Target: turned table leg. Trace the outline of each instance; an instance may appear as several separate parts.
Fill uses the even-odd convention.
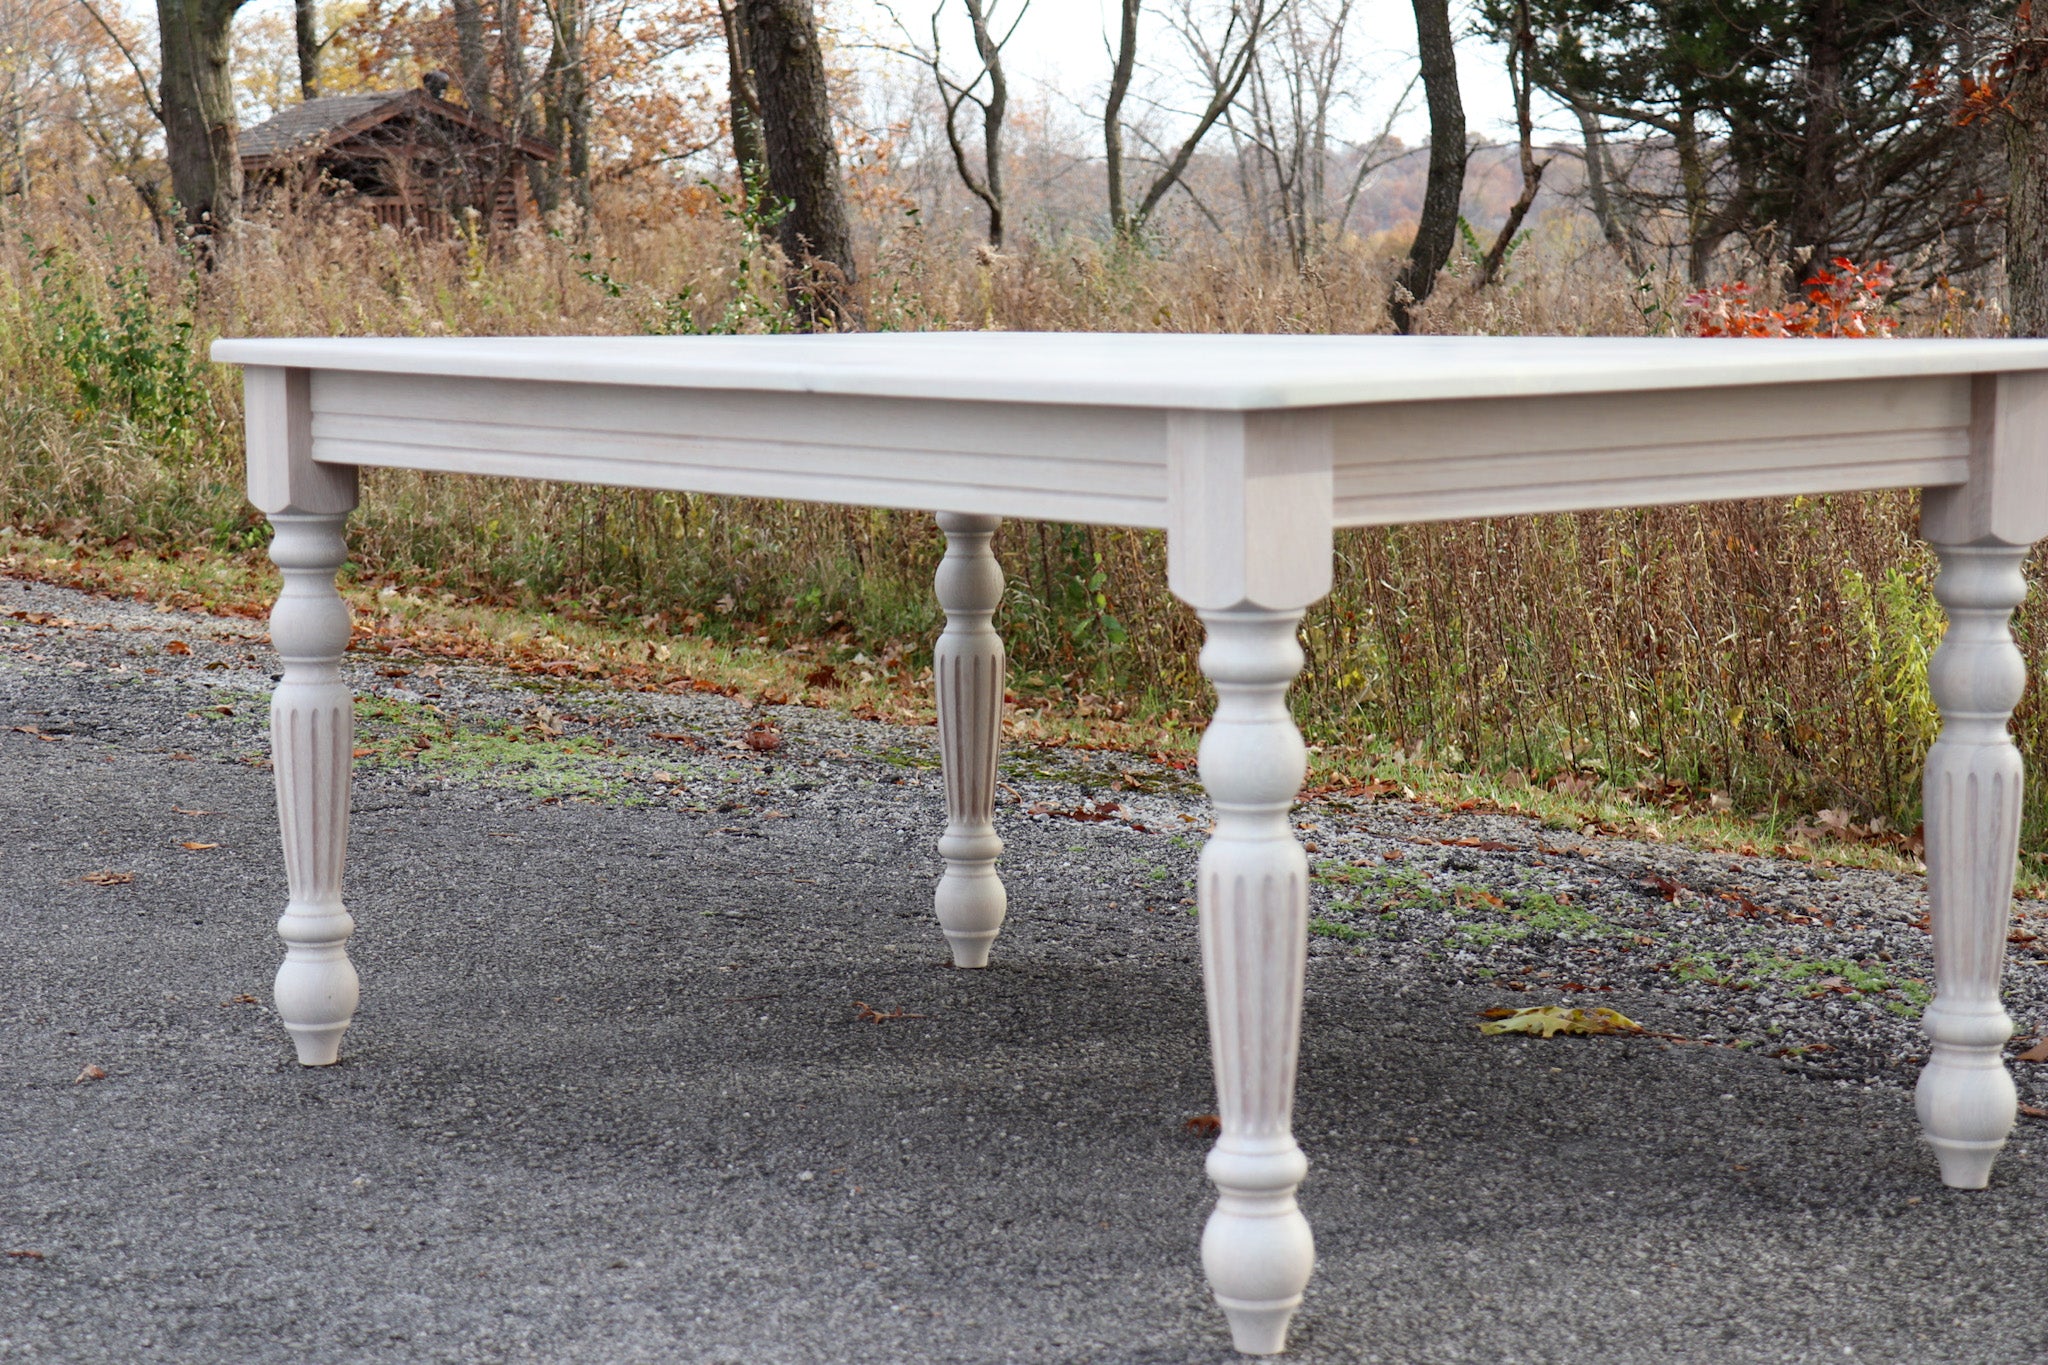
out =
[[[984,968],[1006,913],[1006,893],[994,867],[1003,847],[992,821],[1005,683],[1005,649],[991,622],[1003,591],[1003,572],[989,549],[998,518],[941,512],[936,519],[946,536],[947,549],[936,576],[936,592],[947,619],[935,650],[934,667],[940,743],[947,804],[947,825],[937,847],[946,864],[936,892],[936,914],[959,968]]]
[[[340,896],[348,832],[353,738],[352,696],[338,669],[352,631],[349,609],[335,588],[335,575],[345,558],[345,514],[297,515],[273,514],[274,538],[269,554],[283,573],[283,590],[270,616],[272,641],[283,662],[283,675],[271,698],[272,753],[290,900],[277,927],[287,951],[275,983],[275,1006],[304,1066],[333,1064],[358,1002],[358,979],[345,948],[355,925]]]
[[[1949,628],[1929,667],[1929,687],[1944,723],[1923,770],[1923,809],[1936,991],[1922,1024],[1933,1042],[1916,1090],[1916,1107],[1924,1133],[1936,1153],[1945,1185],[1981,1189],[2016,1119],[2016,1093],[2001,1056],[2013,1026],[1999,999],[2021,822],[2023,765],[2006,727],[2025,687],[2025,664],[2009,630],[2012,613],[2026,595],[2024,564],[2032,544],[2048,535],[2048,374],[1980,375],[1973,380],[1968,481],[1923,491],[1919,532],[1935,547],[1942,565],[1934,591],[1949,617]]]
[[[345,948],[355,925],[340,897],[349,818],[353,730],[352,698],[338,667],[351,635],[350,611],[336,589],[335,577],[346,556],[345,522],[358,500],[356,469],[312,459],[310,376],[305,371],[252,366],[245,373],[249,496],[274,527],[270,556],[282,572],[283,588],[270,617],[272,642],[284,665],[271,705],[272,753],[289,898],[277,928],[287,952],[275,982],[275,1006],[304,1066],[332,1065],[358,1003],[358,980]]]
[[[1330,590],[1332,553],[1332,430],[1326,414],[1181,413],[1169,421],[1168,564],[1171,590],[1198,612],[1207,633],[1199,664],[1218,695],[1216,709],[1199,748],[1199,767],[1216,820],[1198,869],[1197,912],[1221,1131],[1206,1164],[1219,1197],[1201,1238],[1204,1269],[1239,1352],[1263,1355],[1280,1352],[1315,1265],[1311,1230],[1295,1199],[1308,1167],[1291,1128],[1306,965],[1308,860],[1291,827],[1290,810],[1306,774],[1306,748],[1288,707],[1287,690],[1305,663],[1296,632],[1307,607]]]
[[[1200,773],[1215,811],[1215,828],[1201,855],[1198,884],[1199,926],[1221,1130],[1206,1167],[1220,1194],[1202,1238],[1203,1263],[1214,1294],[1227,1315],[1237,1350],[1257,1355],[1279,1352],[1314,1265],[1313,1237],[1294,1197],[1308,1166],[1291,1133],[1306,951],[1308,865],[1288,818],[1306,771],[1306,749],[1286,705],[1286,691],[1304,662],[1295,635],[1302,611],[1272,611],[1248,605],[1200,613],[1208,634],[1199,662],[1218,695],[1216,711],[1199,748]]]
[[[1982,1188],[2016,1118],[2016,1092],[2001,1055],[2014,1025],[1999,1001],[2019,837],[2023,775],[2021,759],[2006,726],[2024,689],[2025,665],[2009,631],[2009,618],[2026,594],[2023,566],[2029,547],[1987,539],[1973,544],[1936,543],[1942,567],[1935,591],[1951,622],[1929,669],[1930,690],[1944,720],[1941,733],[1926,759],[1923,796],[1926,855],[1937,990],[1923,1025],[1934,1042],[1916,1090],[1916,1108],[1927,1139],[1935,1149],[1944,1183],[1955,1188]]]

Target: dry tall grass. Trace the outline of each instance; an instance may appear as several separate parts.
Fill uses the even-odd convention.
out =
[[[1314,664],[1296,697],[1312,740],[1365,757],[1390,752],[1553,783],[1672,784],[1792,815],[1831,805],[1913,826],[1918,768],[1934,723],[1921,668],[1941,629],[1908,496],[1876,495],[1577,515],[1344,534],[1336,588],[1305,630]],[[235,380],[198,359],[213,335],[607,333],[778,325],[774,281],[745,224],[712,210],[586,247],[534,228],[503,244],[417,240],[342,224],[300,223],[250,231],[232,268],[205,277],[121,220],[52,215],[10,225],[0,255],[0,520],[95,541],[259,553],[264,528],[241,500]],[[924,651],[937,622],[927,589],[938,548],[926,518],[850,510],[377,472],[353,531],[361,571],[505,602],[549,605],[658,632],[838,641],[878,658]],[[865,284],[872,323],[893,328],[1379,331],[1386,262],[1337,250],[1303,273],[1206,245],[1148,255],[1110,253],[1094,242],[1027,248],[994,260],[935,245],[911,228],[877,235]],[[1116,705],[1190,717],[1207,706],[1193,668],[1195,623],[1167,594],[1157,535],[1066,526],[1009,525],[997,543],[1011,580],[1004,614],[1021,692],[1124,698]],[[1671,326],[1675,293],[1623,279],[1589,237],[1560,220],[1515,260],[1505,284],[1476,295],[1454,280],[1432,306],[1437,330],[1630,333]],[[1905,331],[1983,330],[1959,294],[1924,298]],[[2048,721],[2030,699],[2017,722],[2024,747],[2048,755]],[[2036,598],[2019,626],[2030,657],[2048,622]],[[2030,805],[2028,847],[2039,848],[2048,800]]]

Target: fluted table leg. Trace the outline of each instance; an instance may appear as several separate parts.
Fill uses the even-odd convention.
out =
[[[1306,964],[1308,862],[1289,821],[1306,769],[1306,748],[1288,707],[1287,690],[1305,663],[1296,632],[1307,607],[1328,592],[1332,578],[1332,429],[1326,414],[1297,414],[1184,413],[1169,423],[1168,568],[1173,593],[1196,610],[1207,631],[1199,665],[1217,692],[1217,706],[1199,748],[1199,767],[1216,819],[1199,865],[1197,911],[1221,1130],[1206,1165],[1219,1197],[1201,1238],[1204,1269],[1238,1351],[1259,1355],[1280,1353],[1314,1267],[1313,1238],[1295,1196],[1308,1168],[1291,1130]]]
[[[284,585],[270,617],[272,641],[284,665],[271,705],[272,753],[289,898],[277,928],[287,952],[275,984],[275,1006],[304,1066],[332,1065],[358,1003],[358,978],[345,949],[355,924],[342,902],[341,889],[349,819],[353,724],[352,698],[339,670],[351,633],[350,611],[336,589],[335,577],[346,556],[345,522],[358,500],[356,469],[313,460],[311,380],[306,371],[251,366],[245,373],[249,496],[274,527],[271,557],[281,570]]]
[[[1924,824],[1937,991],[1923,1022],[1933,1046],[1917,1085],[1916,1107],[1926,1138],[1935,1149],[1944,1183],[1955,1188],[1982,1188],[2016,1118],[2016,1092],[2001,1055],[2014,1025],[1999,1000],[2019,838],[2023,765],[2006,727],[2026,681],[2023,659],[2010,634],[2009,619],[2027,592],[2023,568],[2029,546],[1985,540],[1972,544],[1937,543],[1942,569],[1934,591],[1949,615],[1949,629],[1929,668],[1929,684],[1944,725],[1926,760],[1924,780]]]
[[[1929,686],[1944,725],[1924,764],[1923,811],[1937,991],[1922,1024],[1933,1042],[1915,1094],[1923,1134],[1935,1150],[1945,1185],[1982,1189],[2016,1119],[2016,1093],[2001,1056],[2013,1026],[1999,999],[2019,840],[2024,765],[2006,729],[2025,686],[2025,664],[2010,632],[2011,615],[2027,593],[2023,568],[2030,546],[2048,534],[2048,374],[1979,375],[1973,382],[1969,471],[1965,483],[1923,490],[1919,530],[1941,557],[1935,594],[1949,616],[1948,630],[1929,667]]]
[[[355,923],[342,903],[341,888],[349,821],[353,731],[352,695],[338,668],[351,634],[351,613],[336,589],[335,576],[346,555],[343,515],[272,515],[275,534],[269,555],[282,571],[284,586],[270,617],[272,641],[283,661],[283,674],[271,703],[272,752],[290,899],[277,928],[287,948],[275,985],[275,1006],[304,1066],[332,1065],[358,1002],[358,978],[345,949]]]
[[[1215,828],[1201,856],[1198,886],[1200,932],[1221,1131],[1206,1166],[1220,1196],[1202,1237],[1203,1262],[1213,1292],[1228,1316],[1236,1349],[1253,1355],[1280,1352],[1314,1265],[1313,1237],[1294,1197],[1308,1167],[1291,1131],[1306,951],[1308,861],[1290,826],[1289,811],[1306,773],[1306,748],[1287,708],[1286,691],[1304,662],[1295,634],[1303,613],[1246,606],[1200,613],[1208,634],[1199,662],[1218,693],[1217,708],[1200,746],[1200,772],[1215,812]]]
[[[940,512],[936,518],[948,544],[936,578],[936,592],[947,622],[935,648],[934,673],[948,820],[938,848],[946,864],[936,892],[936,913],[958,968],[984,968],[1006,913],[1006,893],[994,867],[1003,847],[992,822],[1005,681],[1005,652],[991,621],[1003,592],[1003,574],[989,547],[1000,521],[993,517]]]

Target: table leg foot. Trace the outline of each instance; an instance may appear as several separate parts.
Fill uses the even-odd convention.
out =
[[[936,577],[937,594],[947,622],[935,649],[934,674],[948,820],[938,846],[946,865],[935,895],[936,914],[958,968],[985,968],[1006,912],[1006,892],[994,868],[1003,846],[992,825],[1005,681],[1005,652],[991,619],[1004,591],[1002,570],[989,549],[998,518],[941,512],[936,518],[947,539],[947,550]]]
[[[1200,772],[1215,812],[1215,829],[1201,856],[1198,886],[1199,922],[1221,1131],[1206,1168],[1220,1195],[1203,1235],[1203,1261],[1213,1292],[1228,1316],[1236,1349],[1249,1354],[1278,1353],[1315,1263],[1312,1235],[1294,1197],[1308,1166],[1291,1133],[1306,951],[1308,865],[1289,823],[1291,806],[1306,772],[1306,748],[1287,708],[1286,691],[1304,662],[1295,634],[1303,613],[1242,606],[1200,613],[1208,632],[1200,666],[1217,690],[1218,704],[1200,747]]]
[[[353,738],[353,700],[338,668],[352,631],[349,609],[335,588],[334,577],[345,557],[344,515],[279,514],[272,517],[275,534],[269,554],[282,571],[284,587],[270,617],[272,641],[285,666],[271,705],[272,753],[290,899],[277,927],[287,951],[275,983],[275,1006],[304,1066],[332,1065],[359,1001],[358,977],[345,949],[355,923],[341,901],[341,887],[348,832]]]
[[[2027,591],[2022,567],[2029,547],[1988,540],[1969,544],[1936,544],[1943,566],[1935,590],[1951,624],[1929,668],[1930,689],[1943,717],[1943,728],[1926,761],[1923,805],[1937,992],[1922,1024],[1934,1043],[1916,1088],[1916,1108],[1926,1138],[1936,1151],[1944,1184],[1961,1189],[1983,1188],[2016,1117],[2016,1092],[2001,1055],[2013,1025],[1999,998],[2018,846],[2023,776],[2021,758],[2006,729],[2024,687],[2024,662],[2009,632],[2010,615]]]

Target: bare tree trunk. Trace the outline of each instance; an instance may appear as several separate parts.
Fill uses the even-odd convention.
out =
[[[484,16],[480,0],[452,0],[451,7],[457,33],[461,75],[461,91],[465,107],[483,117],[492,117],[493,107],[490,70],[487,53]]]
[[[298,73],[302,99],[310,100],[319,97],[319,65],[322,46],[317,33],[317,0],[294,0],[295,39]]]
[[[1598,116],[1586,105],[1573,100],[1572,104],[1582,130],[1588,193],[1593,213],[1604,237],[1621,258],[1632,275],[1640,277],[1648,273],[1630,226],[1623,222],[1610,190],[1612,175],[1607,156],[1605,138]]]
[[[501,67],[506,87],[499,101],[499,121],[506,125],[513,143],[531,136],[535,130],[532,82],[525,55],[525,28],[521,0],[497,0]],[[539,214],[544,218],[559,206],[559,174],[553,165],[537,158],[522,157],[511,147],[504,149],[508,168],[513,157],[524,164],[529,190]]]
[[[1708,176],[1699,136],[1697,106],[1688,101],[1680,109],[1674,145],[1678,161],[1684,208],[1688,282],[1695,287],[1704,285],[1719,238],[1708,233]]]
[[[182,210],[186,228],[208,264],[239,216],[243,184],[236,143],[237,126],[230,66],[230,29],[241,0],[161,0],[158,6],[161,60],[159,96],[174,194]]]
[[[556,194],[564,184],[587,220],[593,211],[590,178],[590,90],[586,63],[589,16],[585,0],[547,0],[546,11],[552,30],[549,61],[544,74],[542,89],[544,135],[563,153]]]
[[[1431,127],[1431,147],[1422,213],[1411,251],[1394,287],[1390,310],[1397,330],[1404,335],[1413,329],[1413,309],[1426,300],[1455,243],[1467,155],[1465,118],[1459,86],[1447,0],[1411,0],[1417,26],[1421,70]]]
[[[1536,50],[1528,0],[1516,0],[1516,23],[1508,54],[1508,72],[1516,106],[1521,184],[1520,192],[1490,250],[1483,261],[1474,287],[1484,287],[1497,277],[1538,192],[1549,161],[1539,162],[1534,158],[1530,66]]]
[[[1121,20],[1118,45],[1104,111],[1104,125],[1107,203],[1111,229],[1119,238],[1129,235],[1124,178],[1124,154],[1121,111],[1133,77],[1141,0],[1121,0]]]
[[[741,0],[745,47],[754,62],[772,195],[790,205],[778,228],[783,249],[800,273],[791,279],[791,305],[810,324],[828,321],[844,330],[858,325],[851,289],[857,276],[832,119],[826,72],[810,0]]]
[[[2015,337],[2048,337],[2048,64],[2048,5],[2038,5],[2023,12],[2025,20],[2015,35],[2016,58],[2008,91],[2006,135],[2010,183],[2006,230],[2006,270],[2009,331]]]
[[[1007,107],[1008,87],[1001,56],[1001,44],[991,35],[983,0],[964,0],[971,22],[977,52],[990,79],[992,93],[982,106],[984,141],[983,199],[988,212],[988,243],[999,250],[1004,244],[1005,224],[1005,196],[1002,159],[1002,140]]]
[[[1842,82],[1846,43],[1844,0],[1810,0],[1806,7],[1807,49],[1801,169],[1787,223],[1788,245],[1794,253],[1807,251],[1806,259],[1790,261],[1789,283],[1796,289],[1815,270],[1823,269],[1832,255],[1842,103]]]
[[[1006,210],[1003,168],[1003,141],[1009,90],[1001,51],[1029,3],[1019,6],[1003,38],[996,38],[991,27],[991,7],[983,0],[963,0],[981,68],[964,81],[952,77],[947,70],[940,41],[940,21],[946,7],[943,3],[931,14],[931,47],[917,54],[932,74],[940,97],[948,148],[964,187],[985,206],[988,216],[987,245],[999,250],[1004,243]],[[976,172],[958,126],[962,107],[970,104],[980,111],[983,133],[980,172]],[[977,93],[984,78],[990,83],[987,96]]]
[[[738,0],[718,0],[728,58],[729,122],[735,161],[744,194],[752,195],[764,184],[767,172],[767,155],[762,129],[760,108],[752,61],[746,49],[743,28],[737,12]]]

